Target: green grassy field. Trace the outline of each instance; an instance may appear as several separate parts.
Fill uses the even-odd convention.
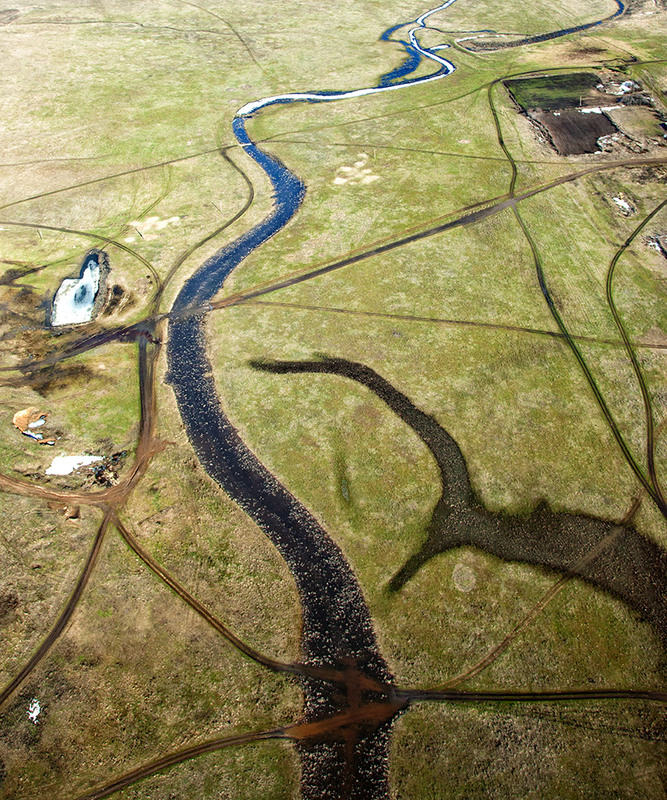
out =
[[[556,584],[561,574],[460,547],[434,556],[397,592],[388,587],[393,576],[422,546],[443,485],[427,445],[370,390],[338,375],[269,374],[250,362],[340,357],[370,366],[451,434],[463,452],[473,489],[487,510],[526,517],[538,506],[619,522],[640,499],[633,523],[642,536],[667,549],[666,521],[630,466],[648,474],[646,403],[606,295],[610,264],[628,239],[664,199],[667,152],[655,119],[627,118],[628,135],[644,142],[641,153],[617,143],[609,151],[562,159],[515,108],[502,81],[525,106],[581,90],[571,77],[607,69],[640,80],[665,114],[664,11],[646,2],[615,23],[537,45],[477,55],[456,49],[456,39],[481,28],[529,36],[613,14],[611,2],[503,5],[461,1],[432,17],[421,42],[446,43],[457,70],[445,80],[344,102],[273,106],[248,121],[248,133],[304,180],[308,192],[296,218],[237,268],[218,297],[240,301],[207,314],[207,343],[222,407],[254,453],[322,523],[356,572],[383,653],[399,687],[434,687],[472,666],[503,640]],[[53,479],[44,474],[54,454],[127,452],[117,479],[123,488],[142,456],[137,338],[133,334],[36,370],[28,367],[92,336],[146,321],[159,282],[168,278],[158,311],[167,312],[185,279],[212,254],[268,215],[272,187],[231,136],[235,110],[250,100],[282,92],[371,86],[405,56],[398,44],[378,40],[383,30],[428,10],[415,0],[350,2],[190,3],[51,0],[0,14],[3,79],[0,180],[0,356],[0,378],[0,618],[3,686],[14,677],[46,638],[71,596],[109,506],[148,553],[231,630],[262,653],[289,662],[300,657],[301,608],[292,575],[267,538],[207,476],[187,442],[161,353],[156,366],[157,416],[150,461],[122,500],[109,500],[89,471]],[[272,729],[301,719],[300,686],[260,667],[235,650],[142,563],[111,523],[81,599],[54,644],[0,711],[0,799],[69,798],[164,753],[212,737]],[[556,704],[414,705],[395,724],[389,761],[392,799],[662,797],[664,706],[642,701]],[[504,653],[465,688],[520,690],[623,688],[665,691],[664,647],[657,632],[618,599],[580,580],[569,580]],[[667,466],[665,258],[648,243],[667,232],[667,209],[653,216],[617,259],[611,292],[650,398],[656,475]],[[299,797],[299,762],[292,745],[266,741],[202,756],[116,793],[122,799]],[[87,250],[104,248],[124,301],[89,325],[56,333],[44,325],[49,303],[62,279],[77,274]],[[46,412],[60,439],[51,449],[21,436],[11,423],[14,411],[33,405]],[[471,211],[508,200],[511,189],[518,200],[471,224],[401,243]],[[278,290],[275,284],[364,251],[359,262]],[[75,492],[80,517],[69,520],[53,492]],[[525,75],[555,69],[548,93]],[[33,697],[44,707],[37,725],[26,716]],[[247,302],[241,295],[260,287],[268,293]],[[397,246],[377,256],[370,251],[390,241]]]
[[[565,108],[579,105],[583,96],[587,96],[599,83],[598,77],[593,73],[568,73],[552,75],[548,77],[528,78],[506,81],[504,84],[524,110],[531,108],[539,108],[546,110]]]

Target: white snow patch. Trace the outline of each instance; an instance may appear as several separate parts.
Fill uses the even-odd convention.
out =
[[[75,470],[83,466],[87,466],[95,462],[103,460],[104,457],[88,455],[70,456],[61,455],[54,458],[50,467],[46,469],[46,475],[66,475],[70,474]]]
[[[627,80],[622,83],[619,88],[619,91],[624,94],[632,91],[639,88],[638,84],[631,80]]]
[[[601,114],[606,111],[609,111],[618,109],[618,106],[614,105],[615,106],[599,107],[578,108],[579,113],[583,113],[585,114],[592,113]]]
[[[613,201],[622,209],[625,211],[630,212],[633,210],[631,205],[625,200],[619,197],[612,197]]]
[[[77,279],[64,279],[61,284],[54,298],[51,316],[51,326],[57,326],[85,323],[92,319],[93,309],[99,286],[100,271],[99,264],[92,258],[87,261],[81,276]]]
[[[27,714],[30,720],[35,724],[37,723],[37,720],[41,712],[41,706],[37,698],[33,698],[30,703],[29,708]]]

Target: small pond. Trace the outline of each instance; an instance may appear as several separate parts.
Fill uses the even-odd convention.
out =
[[[78,278],[67,278],[63,280],[54,297],[52,304],[50,323],[53,327],[84,323],[92,320],[96,312],[96,303],[106,267],[106,262],[103,252],[93,251],[86,256]]]

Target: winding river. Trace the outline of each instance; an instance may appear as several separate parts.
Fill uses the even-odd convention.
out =
[[[168,347],[169,377],[190,442],[205,470],[269,537],[287,563],[299,591],[303,614],[302,647],[305,664],[340,668],[352,664],[357,671],[388,686],[392,677],[379,651],[367,607],[355,576],[339,548],[304,506],[274,477],[242,440],[220,405],[205,345],[205,315],[175,315],[170,318]],[[246,130],[246,120],[269,105],[299,102],[325,102],[396,90],[446,77],[456,69],[452,63],[420,45],[416,34],[430,15],[451,5],[456,0],[449,0],[410,23],[409,41],[403,43],[409,58],[403,68],[382,77],[376,87],[343,92],[298,93],[273,96],[244,105],[233,120],[234,135],[247,154],[265,171],[274,191],[274,208],[267,218],[211,257],[188,279],[173,304],[173,313],[205,306],[220,291],[226,278],[250,253],[287,225],[298,210],[307,188],[285,165],[252,142]],[[342,745],[324,742],[301,747],[303,797],[386,798],[387,792],[386,754],[388,739],[388,726],[382,726],[357,739],[352,775]],[[340,710],[340,702],[322,681],[304,681],[305,716],[316,720]],[[425,57],[438,67],[431,75],[409,79],[405,77],[416,70]],[[386,40],[396,27],[382,35]]]
[[[357,672],[390,688],[393,679],[379,651],[369,612],[356,579],[341,550],[304,506],[274,477],[242,440],[220,405],[205,344],[205,312],[188,314],[172,313],[169,326],[168,373],[190,441],[204,469],[268,536],[287,563],[299,591],[303,613],[302,647],[305,664],[341,668],[353,665]],[[245,121],[269,105],[299,102],[320,103],[392,91],[444,78],[454,72],[454,65],[439,54],[447,45],[425,48],[418,39],[430,16],[451,6],[456,0],[448,0],[412,21],[387,29],[380,39],[401,43],[407,56],[403,64],[379,78],[377,86],[345,92],[293,93],[273,96],[245,104],[233,119],[233,132],[240,146],[266,173],[274,192],[274,209],[264,220],[209,258],[186,282],[173,304],[173,312],[205,308],[223,286],[226,278],[253,251],[286,226],[298,210],[307,190],[302,181],[275,157],[260,149],[248,136]],[[359,734],[351,760],[342,743],[325,741],[300,747],[303,798],[388,798],[387,757],[389,722]],[[324,681],[303,680],[306,718],[316,720],[345,708],[344,702]],[[409,77],[426,59],[436,70],[421,77]],[[402,27],[408,30],[407,40],[389,38]]]

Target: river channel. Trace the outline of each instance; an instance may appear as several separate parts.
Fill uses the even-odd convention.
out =
[[[429,49],[420,45],[419,34],[430,16],[456,2],[449,0],[412,21],[394,26],[381,35],[382,40],[401,43],[407,56],[402,64],[381,77],[375,87],[343,92],[294,93],[274,96],[245,104],[233,119],[233,132],[241,148],[265,171],[274,192],[274,209],[264,220],[216,253],[186,281],[174,303],[169,328],[168,353],[169,377],[190,442],[204,469],[251,518],[271,540],[287,564],[296,582],[302,605],[302,647],[304,664],[352,670],[391,690],[392,676],[378,649],[371,618],[358,583],[341,550],[307,509],[280,483],[245,444],[223,410],[218,397],[205,344],[205,312],[195,313],[214,299],[229,275],[248,255],[287,225],[298,211],[307,190],[302,181],[274,156],[267,153],[250,140],[245,121],[269,105],[301,102],[320,103],[396,90],[448,77],[456,67],[440,54],[446,44]],[[306,798],[361,798],[376,800],[388,797],[387,752],[391,719],[358,732],[350,755],[349,742],[324,740],[299,746],[302,765],[302,796]],[[304,679],[305,717],[310,720],[323,719],[349,707],[349,699],[324,681]],[[434,71],[422,77],[409,77],[425,60],[433,63]],[[389,38],[402,28],[408,32],[406,39]]]
[[[285,560],[295,580],[302,604],[302,647],[305,664],[348,668],[390,687],[392,678],[377,646],[370,615],[357,581],[342,552],[305,507],[276,479],[245,444],[221,408],[205,346],[205,315],[171,314],[168,345],[169,377],[190,441],[203,468],[254,521],[270,539]],[[247,154],[265,171],[274,191],[274,208],[267,218],[211,257],[187,280],[174,303],[173,313],[207,305],[221,289],[227,277],[247,256],[285,226],[297,212],[307,188],[284,164],[255,145],[246,132],[246,120],[269,105],[299,102],[326,102],[399,89],[445,77],[455,70],[453,64],[436,53],[421,47],[415,33],[431,14],[449,7],[455,0],[450,0],[409,23],[409,39],[401,42],[408,54],[404,66],[381,77],[376,87],[340,93],[327,92],[280,95],[249,103],[239,110],[233,122],[234,135]],[[387,769],[388,723],[358,735],[351,770],[343,743],[323,741],[300,746],[303,797],[381,798],[388,796]],[[346,706],[334,690],[323,681],[304,680],[305,717],[314,721],[328,716]],[[423,77],[407,79],[425,58],[434,62],[437,71]],[[386,38],[402,25],[385,32]]]

